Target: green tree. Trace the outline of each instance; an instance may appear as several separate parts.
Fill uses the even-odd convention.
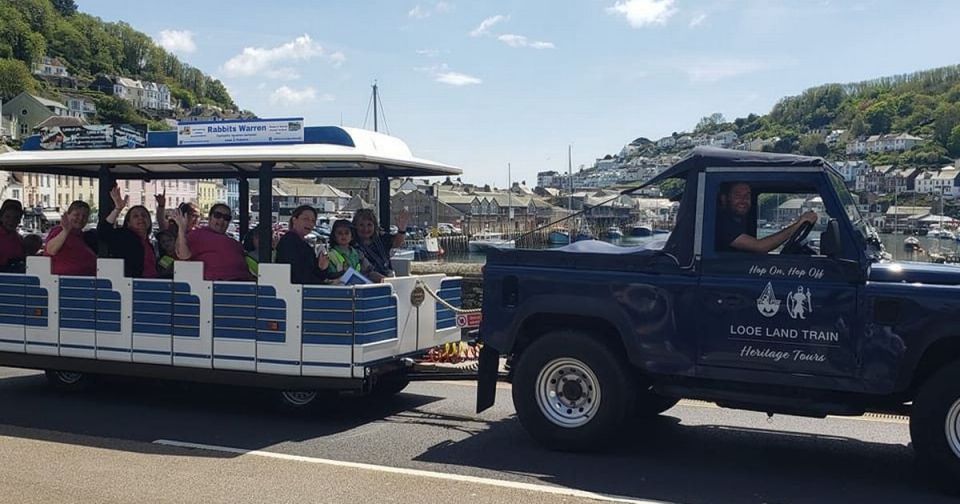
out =
[[[896,111],[891,103],[885,100],[876,103],[867,108],[864,112],[864,121],[868,129],[868,134],[884,134],[890,131]]]
[[[946,147],[950,155],[956,157],[960,157],[960,124],[959,126],[954,127],[949,136]]]
[[[829,146],[824,141],[823,136],[816,134],[807,134],[800,137],[799,150],[801,154],[812,156],[818,156],[823,157],[829,155]]]
[[[8,100],[25,91],[32,93],[37,92],[37,83],[31,74],[30,70],[22,61],[11,59],[0,59],[0,99]]]
[[[103,96],[96,100],[97,115],[102,123],[117,123],[144,124],[147,122],[139,115],[128,101],[112,96]]]
[[[63,16],[68,17],[74,15],[77,11],[77,6],[74,0],[52,0],[52,4],[55,10],[56,10]]]

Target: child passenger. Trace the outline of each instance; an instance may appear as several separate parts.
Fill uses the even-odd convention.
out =
[[[351,267],[357,272],[364,272],[369,269],[369,265],[359,250],[350,245],[354,238],[350,221],[341,219],[334,222],[331,232],[333,245],[328,254],[329,263],[328,272],[330,278],[336,279],[342,276]]]

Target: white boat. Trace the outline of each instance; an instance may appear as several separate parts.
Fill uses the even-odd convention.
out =
[[[473,234],[468,242],[468,248],[470,252],[484,252],[492,248],[515,248],[515,240],[505,238],[504,234],[486,231]]]

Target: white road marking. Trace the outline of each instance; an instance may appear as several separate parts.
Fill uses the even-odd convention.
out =
[[[562,487],[500,480],[473,476],[442,473],[423,470],[393,467],[310,457],[213,445],[185,442],[173,440],[158,439],[152,442],[155,444],[176,447],[255,456],[291,461],[367,470],[402,475],[436,479],[464,483],[469,483],[569,497],[589,499],[606,502],[637,504],[664,504],[663,501],[656,501],[604,494]]]

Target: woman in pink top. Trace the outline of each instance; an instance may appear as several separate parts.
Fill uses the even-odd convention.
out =
[[[45,255],[51,256],[51,272],[58,275],[95,276],[97,267],[97,256],[85,243],[82,236],[82,230],[89,220],[90,208],[85,201],[74,201],[69,207],[67,213],[62,216],[61,225],[52,228],[47,237]]]
[[[247,281],[252,280],[241,244],[225,234],[232,216],[231,210],[226,204],[214,204],[208,215],[208,226],[188,231],[189,216],[178,209],[173,216],[178,226],[177,249],[177,257],[181,260],[201,261],[204,266],[204,279],[214,281]]]

